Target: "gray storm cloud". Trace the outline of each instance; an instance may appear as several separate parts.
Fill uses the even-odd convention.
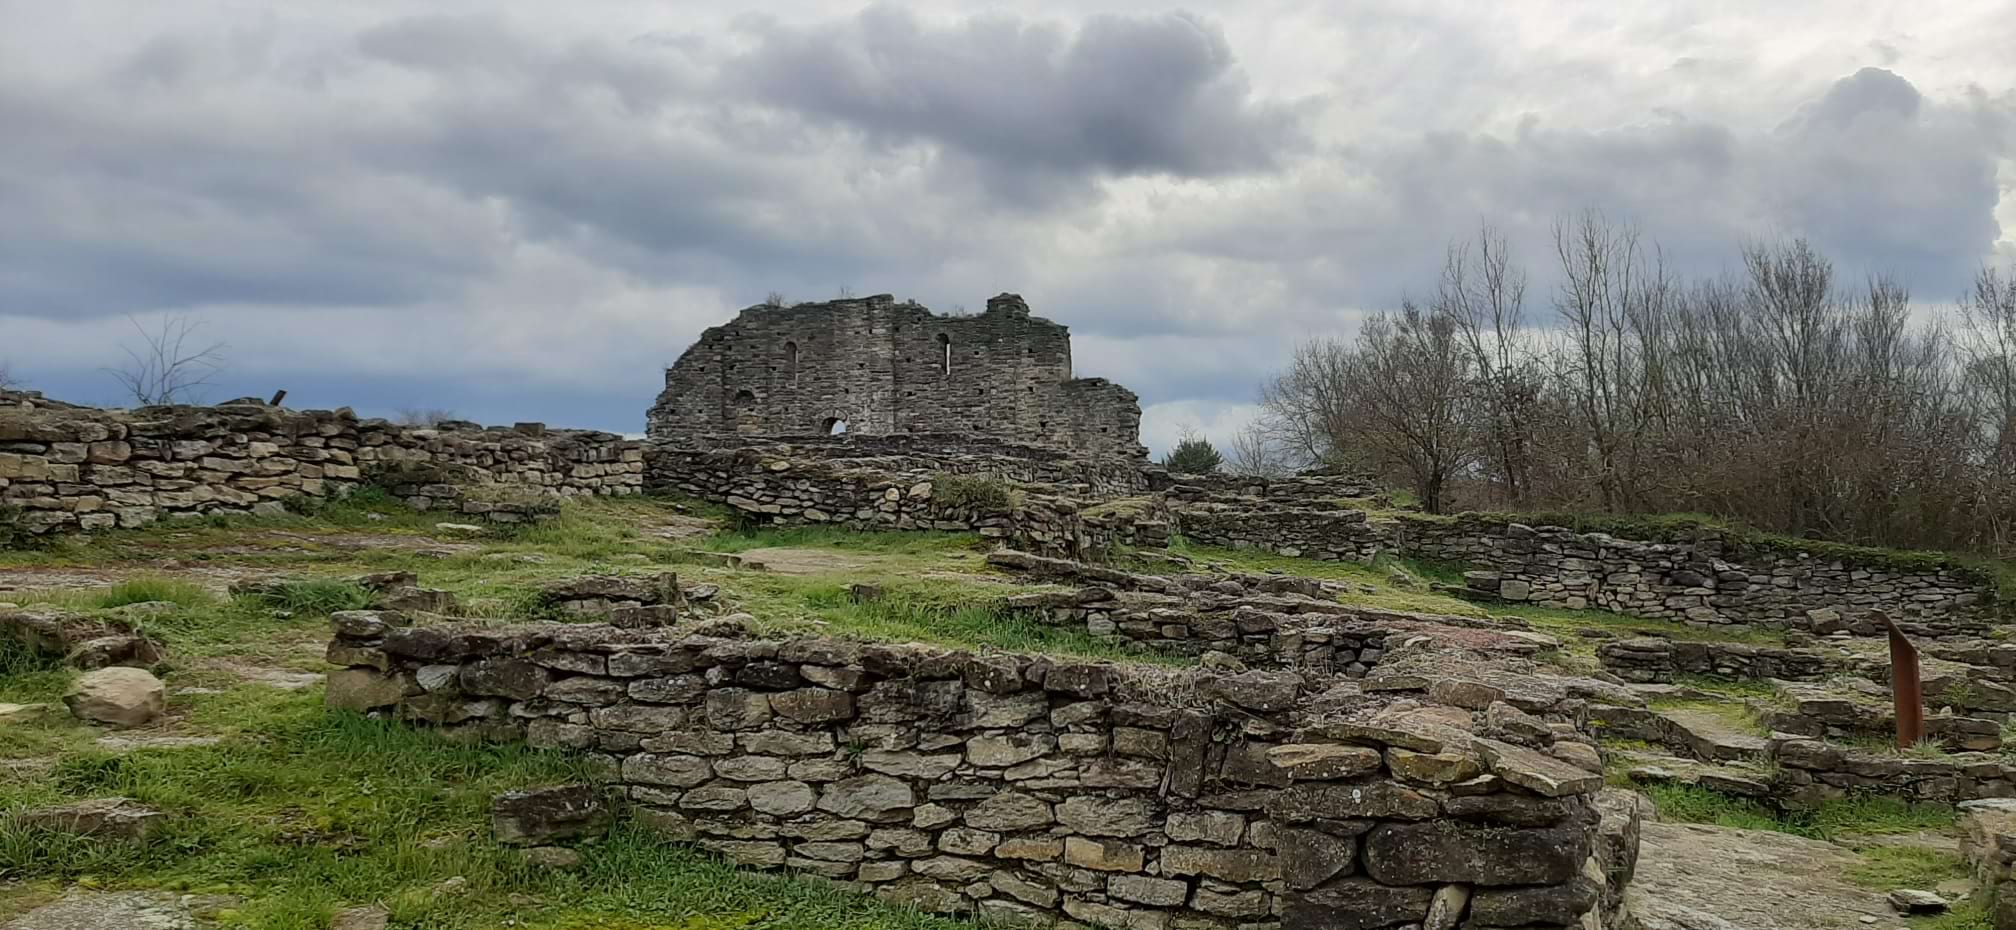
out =
[[[428,333],[468,335],[412,383],[461,396],[469,379],[550,378],[583,399],[582,424],[621,427],[638,416],[659,366],[705,326],[776,289],[796,299],[893,290],[945,309],[1013,289],[1080,335],[1080,370],[1127,380],[1152,405],[1240,405],[1297,337],[1348,328],[1360,314],[1431,286],[1446,243],[1490,220],[1538,267],[1553,218],[1592,206],[1642,225],[1683,271],[1716,271],[1746,238],[1804,234],[1851,270],[1892,270],[1927,299],[1949,299],[2008,239],[1996,220],[2011,158],[2016,95],[2002,87],[1928,93],[1900,66],[1814,76],[1802,101],[1740,115],[1665,105],[1621,118],[1511,117],[1485,129],[1411,127],[1393,115],[1448,104],[1482,112],[1496,103],[1487,78],[1379,88],[1378,121],[1360,120],[1367,93],[1342,69],[1321,93],[1286,98],[1257,90],[1251,54],[1213,17],[1176,13],[1060,20],[1008,15],[931,18],[881,6],[832,19],[742,21],[718,32],[672,34],[653,26],[556,31],[510,16],[404,15],[308,36],[191,21],[181,32],[105,42],[119,52],[59,70],[0,60],[0,322],[0,358],[58,392],[117,355],[96,341],[120,315],[184,311],[257,324],[231,340],[269,367],[300,371],[333,386],[375,379],[343,321],[405,318]],[[1663,80],[1715,81],[1710,69],[1670,69]],[[579,353],[538,370],[538,345]]]

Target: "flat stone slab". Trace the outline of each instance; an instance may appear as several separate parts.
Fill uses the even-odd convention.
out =
[[[73,891],[58,901],[39,907],[0,926],[0,930],[195,930],[197,924],[189,908],[178,895],[152,892],[125,892],[89,893]]]
[[[1770,744],[1767,738],[1743,730],[1712,712],[1683,708],[1658,711],[1669,724],[1673,733],[1696,757],[1705,761],[1732,761],[1766,758],[1769,754]]]
[[[1859,857],[1830,843],[1777,833],[1696,824],[1642,823],[1640,855],[1635,876],[1624,897],[1624,910],[1641,930],[1883,930],[1903,925],[1882,894],[1849,883],[1844,877]]]

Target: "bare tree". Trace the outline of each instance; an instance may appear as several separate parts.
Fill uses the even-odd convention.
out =
[[[784,293],[777,291],[771,291],[766,296],[761,305],[770,308],[780,308],[786,306],[786,299]]]
[[[220,341],[204,343],[198,337],[203,322],[181,315],[164,317],[152,330],[135,318],[128,318],[142,339],[139,347],[121,344],[130,361],[119,369],[108,369],[138,405],[147,406],[193,402],[223,367],[226,344]]]
[[[452,410],[433,408],[423,409],[417,408],[401,408],[396,411],[395,422],[403,426],[432,427],[458,418]]]
[[[1527,494],[1531,426],[1542,388],[1539,371],[1531,355],[1532,343],[1524,338],[1524,305],[1527,275],[1512,263],[1509,247],[1503,235],[1486,224],[1479,233],[1474,254],[1469,243],[1450,245],[1433,310],[1452,321],[1474,372],[1475,403],[1482,413],[1480,427],[1495,478],[1505,502],[1517,504]]]
[[[1294,469],[1290,455],[1275,442],[1265,424],[1256,421],[1237,432],[1229,444],[1228,471],[1234,474],[1264,478],[1283,477],[1293,473]]]
[[[1399,312],[1377,314],[1365,321],[1354,344],[1319,338],[1298,346],[1289,370],[1264,390],[1262,427],[1269,441],[1308,462],[1346,466],[1407,484],[1430,512],[1443,512],[1448,483],[1472,458],[1474,446],[1464,395],[1469,390],[1470,358],[1451,317],[1404,300]]]
[[[10,365],[5,362],[0,362],[0,390],[11,390],[19,387],[20,383],[14,376]]]

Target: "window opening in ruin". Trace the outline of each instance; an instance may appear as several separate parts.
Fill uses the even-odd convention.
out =
[[[822,425],[823,432],[828,435],[845,435],[848,431],[849,424],[846,420],[838,418],[827,418]]]
[[[795,341],[787,341],[785,345],[786,363],[786,371],[789,382],[794,385],[798,383],[799,361],[799,350]]]
[[[746,389],[737,391],[733,397],[733,402],[738,406],[748,406],[753,404],[756,398],[752,391]]]
[[[941,351],[941,374],[949,376],[951,369],[952,352],[951,343],[948,335],[941,333],[936,337]]]

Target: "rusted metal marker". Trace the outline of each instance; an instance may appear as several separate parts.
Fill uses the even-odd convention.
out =
[[[1924,737],[1925,717],[1919,652],[1892,620],[1885,616],[1884,620],[1888,633],[1897,747],[1904,750],[1913,747]]]

